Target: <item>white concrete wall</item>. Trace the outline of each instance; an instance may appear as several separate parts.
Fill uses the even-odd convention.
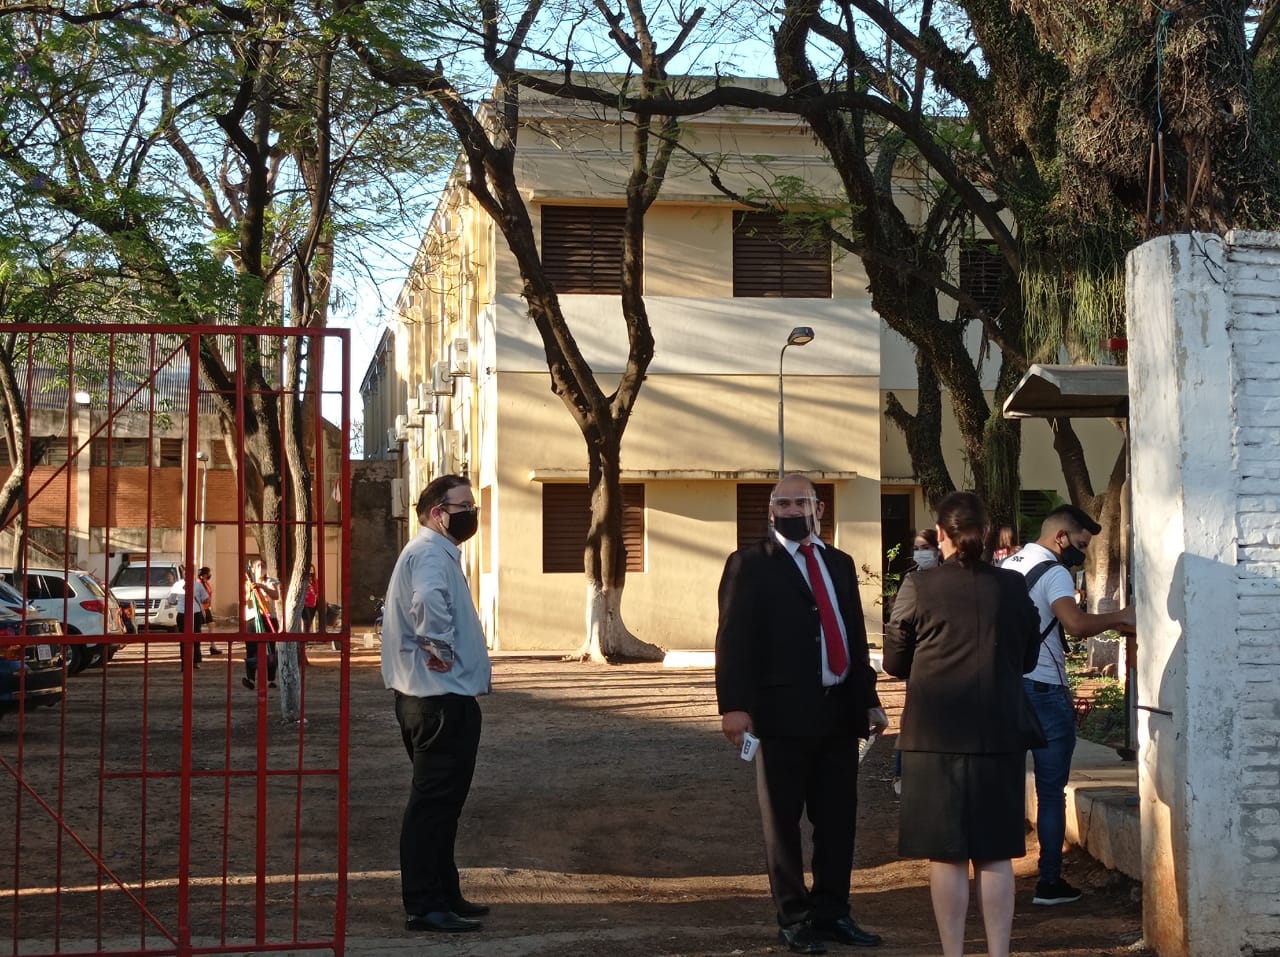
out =
[[[1166,712],[1140,711],[1139,770],[1144,863],[1144,936],[1163,957],[1209,957],[1270,951],[1280,946],[1280,519],[1280,346],[1280,234],[1232,233],[1224,239],[1198,234],[1157,239],[1130,254],[1128,288],[1135,578],[1139,630],[1137,703]]]

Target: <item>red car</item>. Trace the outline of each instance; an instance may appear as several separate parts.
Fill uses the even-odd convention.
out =
[[[6,714],[41,706],[53,706],[62,699],[65,689],[65,675],[62,651],[63,624],[54,618],[26,617],[0,605],[0,719]]]

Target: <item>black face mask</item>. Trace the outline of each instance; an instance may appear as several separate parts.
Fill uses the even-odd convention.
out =
[[[465,512],[449,513],[449,523],[447,527],[448,534],[459,544],[474,536],[478,527],[478,511],[467,511]]]
[[[1085,552],[1068,541],[1068,543],[1063,549],[1060,555],[1060,561],[1065,565],[1069,567],[1074,567],[1083,565],[1085,558]]]
[[[803,542],[811,535],[810,517],[805,515],[795,516],[775,516],[773,522],[777,532],[790,541]]]

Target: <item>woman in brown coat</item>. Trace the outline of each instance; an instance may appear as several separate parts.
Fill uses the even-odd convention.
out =
[[[1024,812],[1025,743],[1019,729],[1023,674],[1035,667],[1039,645],[1039,619],[1021,576],[981,561],[988,517],[979,497],[964,492],[949,495],[938,505],[937,531],[944,564],[907,575],[897,595],[885,638],[884,669],[911,682],[898,743],[903,757],[899,851],[903,856],[930,858],[931,895],[945,957],[962,955],[969,894],[969,864],[972,860],[991,957],[1007,957],[1014,904],[1012,858],[1025,855]]]

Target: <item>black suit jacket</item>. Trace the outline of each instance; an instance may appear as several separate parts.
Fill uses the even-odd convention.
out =
[[[827,692],[822,688],[820,615],[813,595],[794,559],[776,539],[771,537],[730,554],[719,586],[719,624],[716,643],[716,681],[719,712],[744,711],[750,713],[754,730],[758,736],[809,736],[848,732],[865,736],[868,730],[867,710],[880,704],[875,691],[876,673],[869,663],[867,639],[853,558],[829,545],[820,550],[834,588],[837,612],[841,615],[848,638],[850,669],[843,683]]]
[[[964,567],[953,559],[938,567],[909,573],[897,594],[885,637],[885,671],[910,680],[898,746],[903,750],[955,753],[1000,753],[1023,750],[1018,718],[1023,696],[1022,675],[1035,668],[1039,649],[1039,617],[1021,574],[979,562]]]

